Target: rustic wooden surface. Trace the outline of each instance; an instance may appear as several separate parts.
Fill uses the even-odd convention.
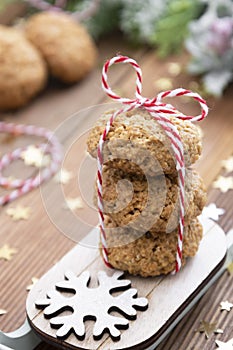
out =
[[[0,317],[0,329],[6,332],[13,330],[21,325],[25,317],[25,303],[27,296],[26,288],[30,283],[33,276],[40,277],[67,252],[74,246],[74,242],[61,233],[48,215],[48,211],[59,222],[57,226],[62,227],[63,223],[76,222],[77,226],[67,225],[71,235],[76,235],[75,239],[81,239],[97,222],[97,216],[89,202],[91,195],[90,189],[94,176],[84,165],[82,177],[84,183],[83,188],[79,189],[77,176],[78,170],[85,157],[85,135],[77,139],[80,131],[84,132],[88,128],[90,121],[98,117],[93,110],[82,112],[72,119],[72,123],[66,121],[72,114],[91,106],[109,101],[104,95],[100,86],[101,68],[103,61],[119,52],[135,57],[142,67],[144,80],[143,85],[143,96],[153,97],[158,91],[155,85],[157,79],[168,75],[167,70],[169,62],[180,62],[183,66],[187,59],[185,54],[160,61],[156,56],[154,51],[132,48],[117,35],[99,43],[100,56],[97,67],[85,80],[78,84],[70,87],[66,87],[50,81],[47,89],[28,106],[17,112],[0,114],[0,119],[11,122],[33,124],[47,127],[53,130],[62,125],[59,129],[59,137],[66,150],[65,168],[74,171],[75,177],[69,184],[63,187],[66,197],[76,197],[87,188],[88,198],[83,209],[76,213],[86,223],[82,223],[76,218],[70,218],[69,213],[62,208],[62,198],[57,185],[52,181],[42,187],[42,196],[40,190],[36,190],[10,205],[19,204],[32,207],[32,214],[28,221],[13,222],[6,214],[7,206],[2,208],[0,212],[1,228],[0,233],[0,245],[8,244],[19,251],[10,262],[0,260],[0,308],[8,310],[7,314]],[[232,302],[233,283],[233,277],[226,272],[157,349],[162,350],[196,350],[200,349],[211,350],[216,348],[215,339],[228,340],[233,336],[233,313],[219,312],[219,302],[228,299]],[[220,173],[225,174],[221,167],[221,160],[225,159],[233,153],[232,138],[233,140],[232,100],[233,86],[231,85],[221,99],[209,99],[210,113],[207,119],[200,124],[204,132],[204,150],[203,155],[196,167],[203,177],[208,188],[209,194],[209,202],[214,202],[220,207],[226,209],[226,213],[220,218],[219,223],[226,232],[233,227],[232,210],[233,201],[232,190],[223,195],[219,190],[214,190],[211,185],[213,181]],[[135,76],[129,67],[125,66],[111,71],[111,84],[122,94],[131,96],[135,86]],[[207,341],[203,334],[195,333],[201,319],[211,322],[217,321],[219,328],[225,329],[224,334],[212,336]],[[0,154],[13,149],[18,145],[35,142],[36,140],[19,138],[10,138],[5,135],[0,135]],[[19,162],[10,167],[6,174],[17,176],[25,176],[30,173]],[[182,86],[189,87],[191,78],[183,71],[178,77],[172,78],[174,87]],[[180,110],[192,113],[198,113],[198,107],[192,102],[188,103],[180,99],[177,103]],[[41,350],[52,349],[51,345],[42,344],[36,349]]]

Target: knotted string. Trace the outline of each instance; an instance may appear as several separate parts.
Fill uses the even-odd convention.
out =
[[[108,252],[104,220],[103,195],[102,183],[103,163],[103,147],[110,129],[116,117],[121,114],[140,107],[144,107],[163,129],[171,143],[171,146],[174,153],[176,168],[178,177],[179,193],[179,204],[180,210],[179,214],[178,235],[175,272],[177,272],[181,269],[182,263],[183,240],[184,232],[185,199],[185,174],[184,151],[182,142],[178,131],[176,127],[169,118],[172,116],[183,120],[196,121],[201,121],[208,115],[208,108],[205,100],[198,94],[186,89],[180,88],[159,93],[156,97],[149,99],[142,96],[142,73],[140,67],[136,61],[126,56],[116,56],[106,62],[102,71],[102,87],[106,94],[114,100],[127,106],[114,112],[107,123],[104,131],[100,138],[97,151],[97,192],[100,234],[102,249],[103,260],[108,267],[112,267],[108,259]],[[108,79],[107,74],[108,70],[112,65],[118,63],[129,63],[135,70],[137,75],[136,86],[135,99],[124,98],[119,96],[113,92],[108,83]],[[178,112],[172,105],[162,102],[165,97],[176,97],[178,96],[186,96],[191,97],[199,103],[202,110],[200,115],[196,116],[188,116]]]

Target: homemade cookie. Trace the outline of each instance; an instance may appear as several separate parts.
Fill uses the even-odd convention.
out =
[[[11,110],[16,109],[24,105],[38,93],[45,85],[47,78],[47,72],[45,63],[37,49],[16,29],[3,26],[0,26],[0,104],[0,110]]]
[[[131,173],[128,174],[119,169],[104,167],[103,176],[103,187],[104,213],[108,215],[119,227],[126,226],[145,232],[149,230],[155,230],[155,235],[159,232],[171,232],[177,228],[179,219],[179,203],[178,199],[179,187],[177,183],[177,177],[170,177],[166,175],[154,177],[146,177],[143,175],[134,175]],[[185,202],[185,223],[186,225],[194,218],[201,214],[201,212],[206,202],[206,194],[203,182],[199,175],[194,171],[186,170],[185,184],[186,182],[185,191],[186,195]],[[95,204],[97,203],[95,196]]]
[[[152,176],[163,173],[168,174],[175,174],[177,173],[170,141],[159,125],[145,109],[141,108],[117,116],[107,136],[107,141],[105,142],[103,151],[104,157],[104,163],[108,162],[108,166],[123,169],[127,173],[138,173],[138,165],[147,176]],[[201,153],[201,137],[199,131],[196,126],[189,121],[184,121],[174,117],[169,117],[178,130],[183,144],[184,150],[185,166],[187,167],[197,161]],[[112,115],[113,111],[109,111],[104,114],[97,122],[92,129],[89,135],[87,143],[88,151],[93,157],[97,157],[97,148],[100,137],[105,129],[105,125]]]
[[[157,276],[163,274],[167,274],[174,271],[175,267],[177,247],[177,238],[178,230],[176,230],[170,235],[165,234],[167,233],[152,234],[148,232],[140,237],[136,231],[117,228],[117,232],[114,228],[106,230],[107,237],[108,257],[110,264],[115,268],[126,271],[135,275],[140,275],[144,277],[151,276]],[[185,232],[183,244],[183,255],[182,264],[186,264],[186,258],[195,256],[199,246],[202,236],[202,226],[197,219],[193,219],[189,225],[185,227]],[[106,227],[113,227],[113,223],[108,219],[106,219]]]
[[[96,61],[97,51],[94,42],[84,27],[76,22],[69,16],[63,13],[45,12],[44,12],[31,16],[27,22],[25,28],[26,36],[40,51],[47,63],[51,74],[65,83],[74,83],[85,77],[94,66]]]

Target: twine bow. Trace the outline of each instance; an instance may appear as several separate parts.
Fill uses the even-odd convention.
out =
[[[108,251],[106,239],[106,235],[104,221],[103,196],[102,183],[103,161],[103,146],[107,138],[108,133],[115,119],[119,114],[127,112],[136,108],[144,107],[159,124],[162,128],[171,142],[171,146],[174,153],[177,172],[178,176],[179,194],[179,201],[180,211],[179,215],[178,236],[175,272],[177,272],[181,269],[183,244],[184,226],[185,204],[184,200],[185,194],[185,169],[183,145],[178,131],[176,127],[170,119],[170,116],[184,120],[195,121],[201,121],[208,115],[208,107],[205,100],[198,94],[186,89],[180,88],[174,90],[170,90],[159,93],[156,97],[149,99],[142,96],[142,73],[140,67],[136,61],[126,56],[116,56],[106,62],[102,71],[102,87],[106,94],[114,100],[127,106],[113,113],[107,123],[104,131],[100,138],[97,151],[97,189],[99,221],[101,242],[102,246],[103,260],[108,267],[112,267],[108,259]],[[136,86],[135,99],[123,98],[114,93],[108,84],[108,79],[107,74],[108,70],[112,65],[119,63],[129,63],[135,70],[137,75]],[[176,97],[179,96],[188,96],[199,102],[202,110],[200,115],[196,116],[188,116],[178,112],[172,105],[162,102],[165,97]]]

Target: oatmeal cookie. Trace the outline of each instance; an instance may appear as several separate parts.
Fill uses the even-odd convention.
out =
[[[29,102],[38,92],[42,90],[45,85],[47,78],[47,74],[46,65],[39,52],[24,36],[19,30],[3,26],[0,26],[0,106],[0,110],[4,111],[16,109],[23,106]]]
[[[144,108],[140,108],[117,116],[107,136],[107,141],[105,142],[103,151],[104,157],[104,163],[108,162],[108,166],[122,169],[126,172],[137,173],[138,167],[148,176],[152,176],[164,173],[173,175],[177,172],[174,160],[174,157],[170,141],[159,125]],[[174,117],[169,117],[178,130],[183,144],[184,150],[185,166],[187,167],[196,162],[201,153],[201,137],[198,129],[194,124],[189,121],[184,121]],[[93,157],[97,157],[97,148],[100,137],[104,130],[106,123],[112,115],[113,111],[109,111],[104,114],[97,122],[92,129],[89,135],[87,143],[88,151]]]
[[[25,32],[27,37],[40,51],[47,63],[51,74],[55,77],[66,83],[74,83],[85,77],[95,65],[97,55],[97,51],[94,42],[84,27],[76,22],[69,16],[63,13],[45,12],[44,12],[31,16],[27,22],[25,28]]]
[[[156,236],[158,232],[172,232],[177,228],[179,217],[179,203],[178,199],[179,187],[177,181],[177,177],[171,177],[167,175],[150,177],[146,177],[142,174],[140,175],[126,174],[123,170],[106,167],[104,167],[103,176],[103,189],[104,213],[110,217],[119,227],[126,226],[145,232],[149,230],[155,231]],[[185,184],[185,225],[189,224],[191,220],[201,214],[202,210],[206,203],[206,191],[202,180],[196,171],[186,170]],[[96,196],[94,202],[97,204]]]
[[[135,275],[140,275],[144,277],[153,276],[157,276],[163,274],[167,274],[174,271],[175,267],[177,246],[177,240],[178,230],[175,230],[170,236],[165,233],[154,234],[152,235],[150,231],[144,234],[139,237],[137,232],[131,229],[126,230],[120,227],[116,233],[114,228],[110,228],[106,230],[107,235],[108,257],[110,264],[115,268],[123,270]],[[182,264],[185,265],[187,257],[193,257],[197,252],[202,236],[202,226],[197,219],[193,219],[187,227],[185,227],[185,231],[183,245],[183,255]],[[114,226],[110,219],[106,218],[106,227],[112,227]]]

